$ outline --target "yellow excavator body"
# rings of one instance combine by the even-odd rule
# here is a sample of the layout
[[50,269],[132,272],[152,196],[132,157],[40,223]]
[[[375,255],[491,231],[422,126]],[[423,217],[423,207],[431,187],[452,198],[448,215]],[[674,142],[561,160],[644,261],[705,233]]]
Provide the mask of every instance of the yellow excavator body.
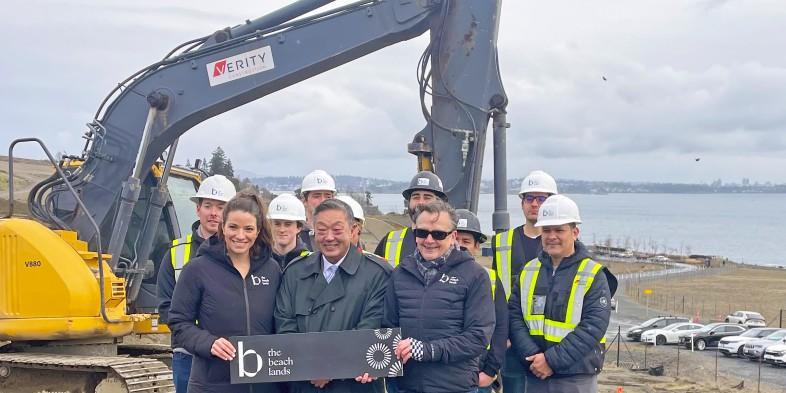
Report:
[[103,286],[105,314],[112,323],[107,322],[101,314],[101,303],[97,252],[89,251],[85,242],[78,240],[76,232],[70,231],[52,230],[33,220],[18,218],[0,219],[0,341],[72,340],[90,338],[108,338],[121,337],[132,332],[134,323],[150,318],[143,314],[126,315],[125,280],[114,275],[106,263],[110,256],[103,254]]

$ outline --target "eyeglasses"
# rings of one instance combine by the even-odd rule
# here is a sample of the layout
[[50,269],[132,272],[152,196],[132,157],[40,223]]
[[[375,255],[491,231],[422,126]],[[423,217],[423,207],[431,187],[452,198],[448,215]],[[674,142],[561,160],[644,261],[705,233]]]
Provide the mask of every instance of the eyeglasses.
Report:
[[430,231],[423,229],[414,229],[414,233],[415,237],[424,239],[431,235],[433,239],[439,241],[443,240],[449,236],[453,231],[448,232],[436,230]]
[[546,196],[525,195],[522,199],[528,203],[533,203],[536,199],[539,203],[543,204],[548,197],[549,196],[547,196]]

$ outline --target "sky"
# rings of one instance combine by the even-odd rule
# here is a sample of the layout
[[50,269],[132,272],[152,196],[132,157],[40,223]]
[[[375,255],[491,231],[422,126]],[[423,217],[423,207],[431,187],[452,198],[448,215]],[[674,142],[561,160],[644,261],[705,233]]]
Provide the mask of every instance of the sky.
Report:
[[[786,33],[786,10],[781,1],[687,0],[588,1],[572,0],[549,2],[503,0],[498,46],[502,79],[508,98],[508,177],[521,177],[539,168],[561,179],[674,182],[752,181],[786,183]],[[178,44],[271,12],[289,0],[237,0],[230,2],[172,0],[167,2],[144,0],[129,2],[98,0],[65,1],[5,0],[0,33],[4,39],[0,64],[0,144],[7,146],[14,137],[37,136],[45,140],[52,151],[80,152],[83,144],[81,137],[104,96],[128,75],[160,58]],[[180,139],[176,162],[207,156],[219,144],[233,161],[234,169],[263,176],[301,176],[318,167],[337,174],[408,180],[416,170],[416,159],[406,152],[406,145],[425,124],[420,108],[415,73],[418,57],[427,43],[427,35],[385,49],[211,119],[193,128]],[[492,179],[490,131],[482,177]],[[38,151],[24,147],[17,155],[40,158]]]

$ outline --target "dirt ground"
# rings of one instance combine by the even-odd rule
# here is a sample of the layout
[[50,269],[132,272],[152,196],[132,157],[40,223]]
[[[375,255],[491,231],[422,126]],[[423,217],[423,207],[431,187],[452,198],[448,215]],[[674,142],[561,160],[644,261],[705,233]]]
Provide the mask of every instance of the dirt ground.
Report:
[[[14,158],[14,194],[16,203],[15,206],[15,215],[27,215],[26,199],[29,191],[35,184],[51,175],[55,171],[48,161],[24,159],[25,158]],[[5,215],[8,211],[8,160],[7,156],[0,156],[0,194],[0,215]]]
[[[719,273],[707,276],[693,276],[685,278],[675,277],[665,280],[639,284],[629,289],[627,293],[633,300],[637,299],[636,293],[639,293],[638,302],[642,303],[647,300],[642,293],[643,289],[652,289],[652,294],[648,296],[650,307],[685,315],[696,316],[705,321],[722,320],[731,312],[745,310],[761,312],[770,327],[780,325],[781,310],[783,310],[783,323],[786,327],[786,269],[755,267],[739,267],[719,270]],[[683,310],[683,296],[685,305]]]

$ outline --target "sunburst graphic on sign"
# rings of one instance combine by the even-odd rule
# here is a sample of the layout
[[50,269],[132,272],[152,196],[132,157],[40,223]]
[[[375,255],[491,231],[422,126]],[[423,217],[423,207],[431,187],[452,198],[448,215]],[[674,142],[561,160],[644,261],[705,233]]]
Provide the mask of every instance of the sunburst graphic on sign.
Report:
[[388,377],[395,377],[399,376],[402,372],[403,366],[401,362],[400,361],[396,361],[396,362],[392,364],[388,371]]
[[378,329],[374,330],[374,335],[381,340],[385,340],[389,339],[392,335],[393,333],[393,329],[388,328],[384,328],[382,329]]
[[394,349],[397,348],[398,344],[401,339],[401,335],[399,334],[393,338],[392,346]]
[[385,344],[381,343],[375,343],[368,348],[366,355],[366,359],[369,366],[375,369],[380,370],[390,365],[392,354],[391,350]]

